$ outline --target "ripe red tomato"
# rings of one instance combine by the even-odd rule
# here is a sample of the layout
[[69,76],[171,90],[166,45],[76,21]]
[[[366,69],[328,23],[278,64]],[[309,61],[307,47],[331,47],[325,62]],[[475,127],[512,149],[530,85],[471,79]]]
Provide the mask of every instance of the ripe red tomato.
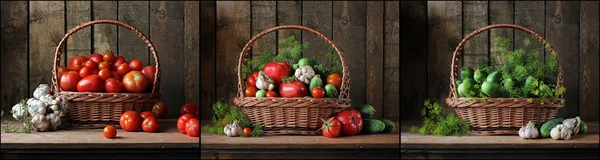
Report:
[[255,97],[255,95],[258,90],[256,87],[250,86],[251,87],[247,87],[245,90],[245,96],[248,97]]
[[140,93],[144,91],[147,88],[148,84],[148,79],[139,71],[131,71],[124,76],[122,81],[125,88],[128,92],[133,93]]
[[168,112],[168,108],[166,104],[162,102],[158,102],[156,103],[155,103],[152,109],[152,111],[157,118],[162,118],[166,116]]
[[77,85],[78,83],[81,79],[81,77],[78,72],[74,71],[69,71],[64,73],[59,77],[60,81],[59,85],[62,90],[65,91],[77,91]]
[[111,70],[115,70],[116,71],[121,64],[128,63],[123,59],[117,59],[112,62]]
[[119,59],[120,59],[125,62],[126,62],[126,59],[122,56],[116,56],[113,61],[113,62],[120,61]]
[[88,67],[84,67],[79,70],[79,74],[81,78],[84,78],[88,76],[93,74],[93,69]]
[[270,90],[266,93],[266,97],[278,97],[278,95],[274,90]]
[[110,71],[110,77],[115,79],[119,81],[122,81],[123,77],[115,71]]
[[103,56],[99,54],[95,53],[93,54],[91,54],[87,56],[87,59],[94,61],[97,65],[98,64],[104,61],[103,58]]
[[105,82],[105,88],[106,92],[111,93],[118,93],[122,92],[123,88],[123,84],[117,80],[113,78],[108,78]]
[[103,68],[105,69],[100,70],[98,74],[103,80],[106,80],[111,77],[110,74],[110,72],[108,68]]
[[108,139],[112,139],[116,137],[117,131],[115,127],[111,125],[107,125],[104,129],[103,132],[103,136]]
[[279,93],[281,97],[291,98],[294,97],[303,97],[307,95],[308,95],[308,88],[303,82],[296,80],[289,82],[280,84],[279,89]]
[[139,60],[135,59],[129,62],[129,68],[132,70],[136,70],[141,71],[143,67],[143,63]]
[[84,67],[88,67],[92,69],[94,69],[98,68],[98,63],[97,63],[92,60],[88,59],[84,64]]
[[198,110],[199,112],[197,105],[193,103],[187,103],[183,105],[180,110],[180,115],[189,114],[191,114],[195,116],[196,117],[198,117]]
[[65,73],[69,71],[69,69],[67,67],[63,66],[58,66],[57,69],[57,74],[59,78],[58,80],[60,81],[60,76],[61,78],[62,73]]
[[143,120],[140,116],[136,111],[135,111],[130,110],[123,113],[120,118],[120,125],[122,129],[128,132],[133,132],[140,128],[141,124]]
[[84,67],[84,63],[88,60],[85,57],[81,56],[74,56],[68,61],[67,68],[72,71],[78,71],[82,68]]
[[[144,119],[142,123],[142,129],[146,132],[156,132],[154,131],[158,130],[159,126],[157,118],[154,116],[149,116]],[[151,111],[150,114],[152,114]],[[147,112],[149,112],[148,110]]]
[[142,73],[149,79],[149,84],[152,85],[153,85],[155,80],[156,68],[153,66],[147,66],[142,69]]
[[185,127],[186,133],[191,137],[198,137],[199,135],[200,125],[199,120],[195,118],[192,118],[186,122]]
[[110,63],[108,62],[102,62],[98,64],[98,69],[101,69],[99,70],[106,69],[104,68],[110,69]]
[[105,86],[104,82],[98,75],[94,74],[81,79],[77,84],[77,90],[80,92],[98,92],[103,91]]
[[363,124],[361,113],[353,109],[349,109],[351,110],[345,110],[337,114],[336,119],[340,121],[342,125],[341,133],[346,136],[356,135],[357,134],[361,131]]
[[248,75],[248,77],[246,79],[246,86],[248,87],[253,86],[251,87],[256,87],[256,79],[258,76],[258,72],[254,72],[250,75]]
[[180,132],[180,133],[185,134],[186,134],[186,130],[185,125],[187,121],[193,118],[198,118],[191,114],[185,114],[181,116],[180,117],[177,122],[177,127]]
[[314,98],[321,98],[325,97],[326,92],[325,92],[324,88],[321,87],[321,86],[317,86],[313,88],[311,94],[313,97]]
[[270,62],[266,64],[265,65],[263,69],[264,73],[273,79],[276,85],[278,85],[282,83],[282,79],[291,75],[292,73],[291,74],[292,67],[288,64],[285,62]]
[[333,85],[339,90],[341,86],[342,80],[342,79],[341,75],[337,73],[333,73],[333,74],[328,75],[327,80],[327,84],[331,84]]
[[249,137],[251,134],[251,129],[248,127],[247,127],[243,129],[243,134],[245,137]]
[[324,123],[323,124],[321,129],[323,130],[322,132],[324,136],[329,138],[333,138],[337,137],[340,133],[342,126],[341,122],[336,119],[332,118],[330,118],[326,121],[323,120]]
[[124,63],[118,66],[120,67],[117,68],[117,72],[121,75],[125,75],[125,74],[129,73],[130,69],[127,63]]
[[149,118],[147,117],[155,116],[153,112],[149,111],[145,111],[141,113],[140,112],[140,116],[144,119]]
[[93,69],[92,74],[98,74],[99,73],[99,69],[98,68],[94,68],[96,69]]
[[115,55],[111,53],[107,51],[107,53],[106,51],[103,55],[103,60],[106,62],[113,62],[113,61],[115,57],[113,56]]

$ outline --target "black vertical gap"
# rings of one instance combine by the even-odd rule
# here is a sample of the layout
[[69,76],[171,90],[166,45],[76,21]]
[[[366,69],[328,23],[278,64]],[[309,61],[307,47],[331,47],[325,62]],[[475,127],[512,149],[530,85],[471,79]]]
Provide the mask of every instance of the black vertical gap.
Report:
[[[490,39],[491,37],[491,30],[487,30],[489,31],[486,31],[488,36],[487,41],[488,45],[487,52],[488,56],[487,54],[488,60],[488,66],[491,66],[491,60],[492,58],[490,53],[491,47]],[[490,11],[490,1],[488,0],[487,7],[487,16],[488,20],[487,21],[487,25],[485,26],[490,25],[491,20]]]
[[[67,11],[68,13],[67,1],[65,0],[63,8],[64,8],[64,12],[63,14],[64,16],[63,29],[65,35],[67,32],[68,22]],[[64,56],[65,57],[61,59],[64,59],[64,66],[67,66],[68,58],[67,60],[68,45],[67,41],[65,41],[63,50]]]
[[[90,31],[90,46],[91,51],[88,53],[93,53],[95,51],[94,46],[94,27],[96,26],[92,25]],[[93,5],[93,1],[90,1],[90,19],[91,21],[95,20],[94,18]]]

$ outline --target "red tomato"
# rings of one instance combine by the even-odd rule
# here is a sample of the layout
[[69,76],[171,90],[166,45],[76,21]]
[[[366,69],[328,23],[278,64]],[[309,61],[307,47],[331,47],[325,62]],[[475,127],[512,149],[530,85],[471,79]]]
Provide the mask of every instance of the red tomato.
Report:
[[325,92],[324,88],[321,87],[321,86],[317,86],[313,88],[311,94],[313,97],[314,98],[321,98],[325,97],[326,92]]
[[140,93],[144,91],[147,88],[148,84],[148,79],[139,71],[131,71],[124,76],[122,81],[125,88],[128,92],[133,93]]
[[141,71],[143,67],[143,63],[139,60],[135,59],[129,62],[129,68],[132,70],[136,70]]
[[270,62],[266,64],[265,65],[263,69],[264,73],[273,79],[275,83],[275,85],[278,85],[282,83],[282,79],[291,75],[292,73],[291,74],[292,67],[288,64],[285,62]]
[[141,113],[140,112],[140,116],[144,119],[145,119],[151,116],[155,116],[153,112],[149,111],[145,111]]
[[123,113],[120,118],[120,125],[122,129],[128,132],[133,132],[140,128],[141,124],[143,120],[140,116],[136,111],[135,111],[130,110]]
[[245,137],[249,137],[251,134],[251,129],[248,127],[247,127],[243,129],[243,134]]
[[105,69],[100,70],[98,74],[103,80],[106,80],[111,77],[110,74],[110,72],[108,68],[103,68]]
[[112,139],[116,137],[117,131],[115,127],[111,125],[108,125],[104,128],[103,133],[104,137],[108,139]]
[[87,59],[94,61],[97,65],[98,64],[104,61],[103,58],[103,56],[99,54],[96,53],[88,55]]
[[65,91],[77,91],[77,85],[78,83],[81,79],[81,77],[78,72],[74,71],[69,71],[64,73],[59,77],[60,81],[59,85],[62,90]]
[[93,74],[93,70],[92,68],[84,67],[80,69],[79,74],[81,78],[84,78],[88,76]]
[[248,87],[253,86],[251,87],[256,87],[256,79],[258,76],[258,72],[254,72],[250,75],[248,75],[248,77],[246,79],[246,86]]
[[106,51],[103,55],[103,60],[106,62],[113,62],[113,61],[115,57],[113,56],[115,55],[111,53],[107,51],[107,53]]
[[[154,131],[158,130],[159,126],[157,118],[154,116],[149,116],[144,119],[142,123],[142,129],[146,132],[156,132]],[[150,114],[152,114],[151,111]],[[149,112],[148,110],[147,112]]]
[[93,69],[92,73],[94,74],[98,74],[99,73],[99,69],[98,68],[94,68],[96,69]]
[[61,78],[62,73],[65,73],[69,71],[69,69],[67,67],[63,66],[58,66],[57,69],[57,74],[59,78],[58,80],[60,81],[60,76]]
[[80,69],[84,67],[84,65],[87,60],[85,57],[81,56],[77,56],[73,57],[68,61],[67,68],[72,71],[79,71]]
[[124,63],[118,66],[120,67],[117,68],[117,72],[121,75],[125,75],[125,74],[129,73],[130,69],[127,63]]
[[337,114],[336,119],[340,121],[342,125],[341,133],[346,136],[356,135],[357,134],[361,131],[363,124],[362,120],[361,113],[353,109],[349,109],[351,110],[345,110]]
[[106,68],[110,69],[110,63],[108,62],[102,62],[98,64],[98,69],[100,69],[101,70]]
[[123,84],[117,80],[113,78],[108,78],[105,82],[105,88],[106,92],[111,93],[118,93],[122,92],[123,88]]
[[89,76],[88,76],[80,80],[77,85],[77,90],[80,92],[99,92],[104,90],[105,85],[103,80],[98,75],[94,74]]
[[181,116],[180,117],[177,122],[177,127],[180,132],[180,133],[185,134],[186,134],[186,130],[185,126],[186,122],[192,118],[198,118],[191,114],[185,114]]
[[341,75],[337,73],[333,73],[333,74],[328,75],[327,80],[327,84],[331,84],[333,85],[339,90],[341,86],[342,80],[342,79]]
[[341,122],[336,119],[332,118],[330,118],[326,121],[323,120],[324,123],[323,124],[321,129],[323,130],[322,132],[324,136],[329,138],[333,138],[337,137],[340,133],[342,126]]
[[186,133],[191,137],[197,137],[199,136],[199,132],[200,128],[199,120],[195,118],[192,118],[186,122],[185,127]]
[[119,81],[122,81],[123,77],[115,71],[110,71],[110,77],[115,79]]
[[98,67],[98,63],[97,63],[92,60],[88,59],[84,64],[84,67],[87,67],[93,69],[97,69]]
[[158,102],[156,103],[155,103],[152,109],[152,111],[157,118],[162,118],[166,116],[168,112],[168,108],[166,104],[162,102]]
[[245,90],[245,96],[248,97],[255,97],[255,95],[258,90],[256,87],[250,86],[251,87],[247,87]]
[[280,84],[279,89],[279,93],[281,97],[291,98],[294,97],[303,97],[307,95],[308,95],[308,88],[303,82],[296,80],[289,82]]
[[128,63],[123,59],[117,59],[112,62],[111,70],[115,70],[116,71],[121,64]]
[[196,117],[198,117],[198,110],[199,112],[197,105],[193,103],[187,103],[183,105],[180,110],[180,115],[189,114],[191,114],[195,116]]
[[142,69],[142,73],[149,79],[149,84],[152,85],[153,85],[155,80],[156,68],[153,66],[147,66]]
[[114,60],[113,61],[113,62],[120,61],[119,59],[120,59],[125,62],[126,62],[126,59],[122,56],[116,56]]
[[266,93],[266,97],[278,97],[278,95],[275,91],[271,90],[270,90]]

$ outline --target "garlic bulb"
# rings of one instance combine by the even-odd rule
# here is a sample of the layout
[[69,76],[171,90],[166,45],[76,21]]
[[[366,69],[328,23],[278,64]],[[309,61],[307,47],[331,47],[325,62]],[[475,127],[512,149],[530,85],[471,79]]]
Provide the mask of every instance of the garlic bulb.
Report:
[[559,124],[552,129],[550,133],[551,137],[556,140],[563,139],[567,140],[570,139],[572,132],[570,129],[563,124]]
[[571,130],[573,135],[577,135],[580,129],[579,128],[581,122],[580,117],[576,116],[578,117],[567,119],[566,118],[563,122],[564,126],[570,129]]
[[313,68],[307,65],[308,66],[303,66],[298,68],[295,72],[295,76],[298,80],[307,84],[310,84],[311,79],[315,76],[315,72],[314,72]]
[[46,84],[40,84],[35,90],[33,94],[34,98],[39,99],[43,96],[49,94],[50,92],[49,86]]
[[58,117],[55,113],[51,113],[45,116],[45,117],[49,123],[50,124],[50,128],[54,129],[52,130],[57,130],[57,129],[61,124],[62,126],[62,121],[60,117]]
[[28,115],[27,106],[23,106],[21,103],[17,103],[16,105],[12,107],[12,111],[11,112],[13,116],[16,120],[18,120]]
[[41,114],[33,117],[31,121],[32,123],[33,129],[38,132],[44,132],[48,130],[50,126],[50,124],[48,120],[47,120],[43,114]]
[[535,125],[532,121],[529,121],[529,122],[526,126],[522,127],[519,131],[519,136],[524,139],[530,139],[537,138],[539,134],[539,133]]
[[232,123],[234,124],[228,124],[228,125],[224,127],[224,132],[227,136],[232,137],[238,136],[239,134],[242,130],[242,129],[239,125],[237,120]]
[[38,115],[45,115],[46,111],[46,104],[41,101],[34,98],[30,98],[27,102],[28,107],[28,111],[30,115],[34,117]]
[[265,90],[272,90],[274,87],[273,83],[275,82],[265,73],[266,72],[260,71],[257,78],[256,79],[256,86],[258,89]]

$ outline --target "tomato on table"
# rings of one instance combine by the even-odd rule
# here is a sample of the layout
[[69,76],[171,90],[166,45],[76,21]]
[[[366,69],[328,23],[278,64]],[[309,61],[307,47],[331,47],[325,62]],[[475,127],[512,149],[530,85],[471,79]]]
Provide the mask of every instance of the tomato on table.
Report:
[[140,116],[144,119],[149,118],[147,117],[155,116],[153,112],[149,111],[145,111],[141,113],[140,112]]
[[108,139],[112,139],[116,137],[117,132],[116,128],[112,125],[107,125],[103,130],[103,136]]
[[78,72],[74,71],[69,71],[67,72],[62,74],[59,79],[60,79],[59,85],[62,90],[65,91],[77,91],[77,85],[81,79],[81,77]]
[[98,65],[98,69],[100,69],[101,70],[107,68],[105,69],[110,69],[110,63],[108,62],[100,62]]
[[82,67],[83,69],[85,62],[88,60],[84,57],[82,56],[74,56],[68,61],[67,68],[72,71],[79,71]]
[[123,84],[117,80],[113,78],[108,78],[105,82],[105,88],[106,92],[111,93],[118,93],[122,92],[123,88]]
[[105,86],[104,82],[98,75],[94,74],[92,75],[90,75],[80,80],[77,84],[77,90],[80,92],[99,92],[104,90],[105,88]]
[[135,59],[129,62],[129,66],[130,70],[134,70],[141,71],[143,67],[143,63],[139,60]]
[[157,118],[162,118],[166,116],[168,112],[168,108],[166,104],[162,102],[158,102],[156,103],[155,103],[152,109],[152,111]]
[[341,86],[342,80],[342,79],[341,75],[337,73],[334,73],[327,76],[327,84],[331,84],[333,85],[339,90]]
[[196,117],[198,117],[198,110],[199,112],[197,105],[193,103],[187,103],[183,105],[180,110],[180,115],[189,114],[191,114],[195,116]]
[[200,127],[199,120],[195,118],[192,118],[186,122],[185,127],[186,132],[188,136],[193,137],[198,137],[199,135],[199,131]]
[[249,127],[245,127],[243,130],[243,134],[245,137],[249,137],[251,134],[251,129]]
[[128,64],[126,63],[124,63],[118,66],[120,67],[117,68],[117,72],[121,75],[125,75],[125,74],[129,73],[130,69]]
[[181,116],[180,117],[177,122],[177,127],[180,132],[180,133],[185,134],[186,134],[186,129],[185,124],[186,126],[187,121],[193,118],[197,118],[197,117],[191,114],[185,114]]
[[93,69],[88,67],[84,67],[80,69],[79,74],[81,78],[84,78],[88,76],[93,74]]
[[113,62],[113,61],[115,57],[113,56],[115,55],[107,51],[103,54],[103,60],[106,62]]
[[356,135],[357,134],[361,131],[363,124],[361,113],[353,109],[349,109],[351,110],[345,110],[337,114],[336,119],[340,121],[342,125],[341,133],[346,136]]
[[87,56],[87,59],[91,60],[98,64],[104,61],[103,58],[103,56],[99,54],[95,53],[93,54],[91,54]]
[[322,133],[325,137],[332,138],[333,138],[337,137],[340,133],[342,126],[341,122],[338,120],[332,117],[327,120],[328,121],[323,120],[324,123],[323,124],[321,129],[319,130],[323,130]]
[[[154,132],[158,130],[159,126],[159,124],[157,118],[154,116],[149,116],[144,119],[142,123],[142,129],[146,132]],[[152,114],[151,111],[150,114]],[[146,112],[148,112],[147,110]]]
[[136,111],[129,110],[129,111],[124,112],[121,116],[119,121],[122,128],[124,130],[128,132],[133,132],[140,128],[141,124],[143,119],[140,116]]
[[125,88],[128,92],[133,93],[140,93],[144,91],[147,88],[148,84],[148,79],[139,71],[131,71],[124,76],[122,81]]

